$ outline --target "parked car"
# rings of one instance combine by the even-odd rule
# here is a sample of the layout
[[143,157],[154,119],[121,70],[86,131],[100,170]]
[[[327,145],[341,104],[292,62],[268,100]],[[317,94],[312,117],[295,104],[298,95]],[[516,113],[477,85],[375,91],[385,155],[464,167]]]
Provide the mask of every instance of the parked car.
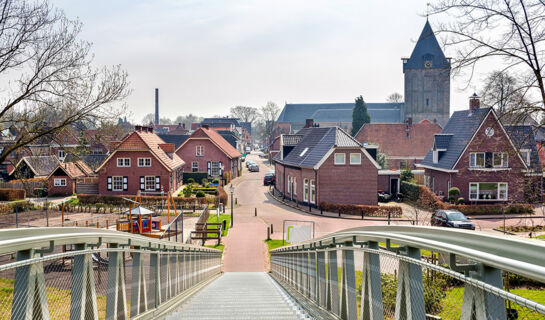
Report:
[[265,186],[270,185],[275,185],[275,176],[274,172],[268,172],[264,177],[264,184]]
[[382,190],[378,190],[378,201],[381,202],[388,202],[392,200],[392,195],[389,193]]
[[431,226],[438,226],[456,228],[475,230],[475,224],[468,219],[464,214],[457,210],[438,210],[431,216]]
[[255,164],[255,162],[251,160],[247,160],[245,164],[248,169],[251,164]]
[[259,172],[259,166],[256,164],[251,164],[248,168],[249,171],[252,172]]

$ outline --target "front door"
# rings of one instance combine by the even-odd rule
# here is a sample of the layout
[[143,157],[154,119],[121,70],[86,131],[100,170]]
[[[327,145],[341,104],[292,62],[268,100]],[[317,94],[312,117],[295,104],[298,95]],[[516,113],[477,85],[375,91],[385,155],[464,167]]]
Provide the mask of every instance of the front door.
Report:
[[394,195],[398,193],[398,185],[399,179],[397,178],[391,178],[390,181],[390,192],[393,196]]

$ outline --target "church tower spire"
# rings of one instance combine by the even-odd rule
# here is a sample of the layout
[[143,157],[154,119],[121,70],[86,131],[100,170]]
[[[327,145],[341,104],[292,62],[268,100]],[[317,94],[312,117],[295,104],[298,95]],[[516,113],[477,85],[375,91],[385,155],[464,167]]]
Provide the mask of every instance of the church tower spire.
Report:
[[432,121],[436,120],[442,127],[448,121],[450,110],[450,72],[451,68],[450,59],[446,58],[436,38],[428,19],[427,18],[424,27],[410,57],[403,59],[403,69],[405,81],[405,103],[402,115],[405,120],[411,118],[415,121],[420,121],[426,119]]

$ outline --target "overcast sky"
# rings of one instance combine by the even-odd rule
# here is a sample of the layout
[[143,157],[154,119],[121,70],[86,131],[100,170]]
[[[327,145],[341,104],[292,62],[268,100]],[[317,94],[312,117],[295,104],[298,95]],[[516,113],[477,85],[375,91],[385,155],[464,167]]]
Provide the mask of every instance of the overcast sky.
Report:
[[[52,0],[53,4],[63,9],[70,18],[79,18],[84,24],[82,38],[92,42],[96,65],[121,64],[128,72],[133,91],[127,102],[132,113],[132,120],[140,121],[144,115],[154,111],[154,88],[160,88],[160,114],[172,118],[190,113],[206,116],[228,113],[231,106],[240,105],[260,107],[270,100],[282,107],[284,103],[337,102],[350,102],[360,94],[369,102],[382,102],[392,92],[403,92],[403,77],[401,57],[409,57],[425,22],[426,0],[382,1],[308,0],[250,0],[246,1],[210,0],[195,1],[191,0]],[[473,87],[462,90],[467,84],[454,78],[451,87],[451,111],[467,108],[467,97],[474,91]]]

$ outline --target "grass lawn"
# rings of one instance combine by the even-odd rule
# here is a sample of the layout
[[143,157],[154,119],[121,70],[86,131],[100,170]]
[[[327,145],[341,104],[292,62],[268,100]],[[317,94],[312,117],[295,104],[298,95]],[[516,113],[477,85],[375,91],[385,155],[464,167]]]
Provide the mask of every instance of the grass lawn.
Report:
[[[46,291],[47,300],[50,314],[50,319],[54,320],[57,319],[68,319],[70,316],[71,290],[66,290],[48,287]],[[14,280],[0,278],[0,309],[3,313],[2,319],[9,319],[11,315],[12,304],[14,288]],[[98,319],[105,319],[106,313],[106,297],[104,296],[97,295]],[[127,304],[127,310],[131,310],[128,302]]]
[[[207,221],[209,223],[222,223],[223,220],[226,220],[226,228],[222,233],[222,237],[227,236],[230,226],[231,216],[228,214],[220,214],[219,217],[219,222],[216,214],[210,214],[210,215]],[[215,229],[215,226],[209,226],[209,229]],[[209,235],[213,236],[216,234],[211,234]]]
[[220,245],[205,245],[205,247],[217,249],[222,251],[223,253],[225,246],[222,244],[218,244]]
[[544,235],[541,235],[534,237],[537,238],[545,240],[545,233]]
[[270,239],[272,240],[265,240],[266,245],[267,243],[268,249],[269,251],[280,247],[285,246],[291,244],[287,242],[284,242],[284,246],[282,243],[282,240],[274,240]]
[[[461,314],[462,305],[462,301],[459,300],[459,297],[463,297],[464,291],[464,287],[459,288],[454,288],[447,291],[446,297],[442,300],[443,310],[439,315],[442,319],[459,319]],[[525,289],[511,289],[510,292],[517,295],[527,298],[542,304],[545,304],[545,290]],[[511,308],[518,310],[518,319],[533,320],[543,319],[543,315],[521,306],[514,303],[512,303]]]

